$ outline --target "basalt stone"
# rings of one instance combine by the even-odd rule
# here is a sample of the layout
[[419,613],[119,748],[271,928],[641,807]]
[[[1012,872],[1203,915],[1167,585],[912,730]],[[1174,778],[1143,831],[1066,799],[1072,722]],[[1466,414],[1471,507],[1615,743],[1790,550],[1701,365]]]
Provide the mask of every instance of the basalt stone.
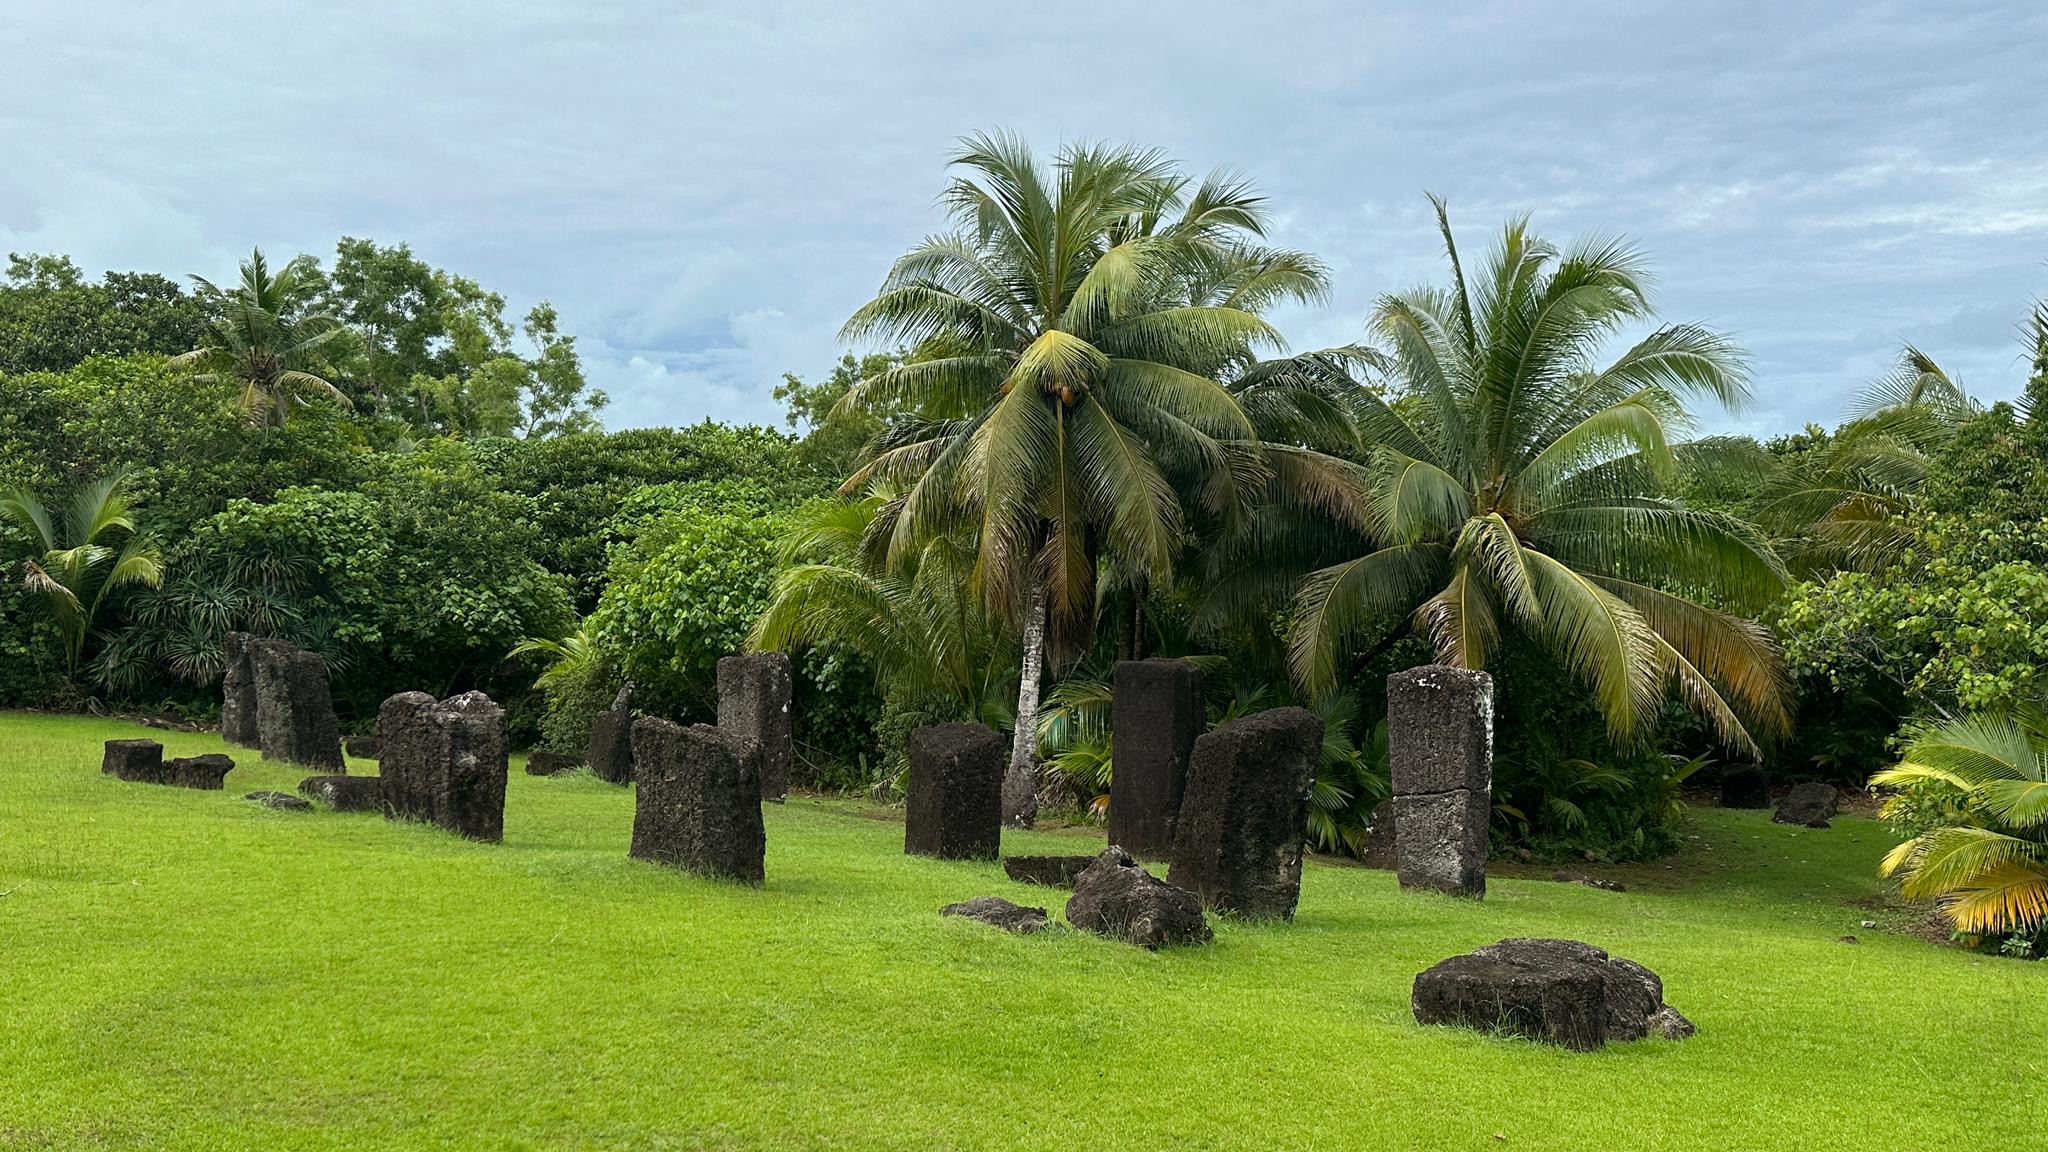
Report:
[[1768,794],[1764,775],[1760,767],[1753,765],[1731,765],[1723,768],[1720,779],[1720,802],[1722,807],[1734,809],[1761,809],[1769,806]]
[[1206,907],[1254,919],[1291,919],[1298,901],[1309,793],[1322,747],[1323,723],[1316,715],[1298,707],[1263,711],[1203,735],[1195,743],[1189,776],[1177,822],[1168,882],[1196,893]]
[[1008,856],[1003,858],[1003,867],[1007,876],[1015,881],[1053,887],[1072,888],[1079,874],[1092,864],[1097,857],[1089,855],[1055,855],[1051,856]]
[[975,919],[1015,934],[1029,934],[1043,930],[1049,923],[1047,909],[1023,907],[996,896],[985,896],[945,906],[940,910],[943,916]]
[[1774,822],[1824,829],[1830,827],[1830,821],[1838,812],[1840,790],[1828,784],[1809,782],[1795,785],[1780,803],[1773,816]]
[[630,784],[634,778],[634,746],[632,705],[634,686],[629,682],[622,687],[616,696],[612,708],[595,717],[585,759],[593,774],[610,783],[621,785]]
[[1595,877],[1585,873],[1566,870],[1557,870],[1553,876],[1554,880],[1561,883],[1571,883],[1602,890],[1616,892],[1626,891],[1626,886],[1621,882]]
[[381,743],[375,735],[353,735],[344,738],[344,748],[348,756],[372,761],[381,759]]
[[223,739],[228,745],[255,748],[260,746],[254,673],[249,646],[256,639],[247,633],[231,632],[224,637],[223,700],[221,722]]
[[642,718],[634,723],[634,759],[637,777],[636,807],[630,849],[632,857],[668,864],[697,874],[759,885],[765,876],[765,839],[759,779],[760,743],[751,737],[709,725],[682,726],[659,718]]
[[553,776],[571,772],[583,766],[583,760],[578,757],[543,751],[534,751],[529,754],[525,770],[527,774],[535,776]]
[[309,799],[319,800],[332,810],[338,812],[381,812],[384,808],[382,778],[377,776],[321,775],[306,778],[299,783],[298,792]]
[[345,771],[338,725],[332,706],[325,663],[320,656],[279,640],[252,640],[246,648],[253,669],[259,744],[263,759]]
[[104,742],[102,772],[121,780],[131,782],[160,783],[163,776],[163,748],[160,742],[147,739],[118,739]]
[[1001,790],[1006,758],[1002,739],[993,731],[979,724],[958,723],[921,727],[909,734],[909,775],[906,806],[905,853],[951,859],[996,859],[1000,852]]
[[379,710],[378,735],[382,745],[381,791],[387,818],[431,823],[476,841],[501,841],[508,760],[503,710],[481,692],[471,692],[439,701],[424,692],[407,692],[389,697]]
[[235,768],[234,760],[223,754],[204,754],[200,756],[168,760],[163,765],[161,783],[199,790],[223,790],[225,775]]
[[1108,840],[1139,856],[1168,854],[1173,850],[1175,821],[1179,812],[1194,744],[1206,728],[1200,669],[1178,658],[1118,662],[1113,671],[1112,752],[1116,769],[1111,779]]
[[246,794],[243,799],[261,804],[267,808],[282,811],[310,811],[312,807],[309,801],[297,796],[273,791],[260,791]]
[[717,726],[758,740],[761,752],[761,799],[779,802],[786,796],[793,751],[791,706],[793,679],[790,657],[780,651],[722,657],[717,664]]
[[1397,867],[1397,818],[1394,802],[1390,799],[1378,803],[1369,814],[1365,841],[1360,857],[1362,863],[1369,867],[1391,870]]
[[1119,847],[1113,845],[1097,856],[1092,864],[1076,878],[1075,891],[1065,906],[1066,919],[1073,927],[1152,950],[1181,944],[1207,944],[1214,936],[1204,916],[1201,899],[1196,894],[1154,877]]
[[1491,817],[1493,684],[1487,673],[1428,664],[1387,677],[1389,751],[1394,822],[1393,843],[1396,872],[1402,888],[1427,888],[1476,899],[1484,895],[1488,828]]
[[1418,1023],[1455,1024],[1483,1031],[1522,1036],[1582,1051],[1600,1048],[1607,1042],[1637,1040],[1655,1032],[1675,1039],[1691,1033],[1691,1023],[1663,1002],[1661,980],[1647,968],[1576,940],[1510,939],[1444,960],[1416,977],[1410,1004]]

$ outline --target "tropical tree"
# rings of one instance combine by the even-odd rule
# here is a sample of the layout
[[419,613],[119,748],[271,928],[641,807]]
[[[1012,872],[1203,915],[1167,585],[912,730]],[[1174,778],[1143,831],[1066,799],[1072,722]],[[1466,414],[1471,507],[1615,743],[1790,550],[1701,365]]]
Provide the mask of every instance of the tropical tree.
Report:
[[76,492],[61,521],[32,493],[18,490],[0,498],[0,513],[29,535],[40,554],[24,561],[24,585],[45,600],[63,638],[68,670],[77,672],[93,624],[111,592],[133,585],[157,586],[162,580],[162,559],[157,546],[139,533],[130,503],[123,490],[131,473],[118,471]]
[[1881,871],[1902,877],[1902,893],[1908,898],[1937,900],[1958,931],[1972,935],[2038,937],[2048,928],[2048,717],[2035,707],[2009,717],[1980,714],[1925,727],[1912,733],[1898,765],[1873,776],[1872,785],[1901,790],[1887,803],[1886,816],[1897,816],[1901,807],[1928,808],[1930,799],[1944,818],[1887,854]]
[[331,315],[310,309],[308,304],[321,287],[317,263],[310,257],[297,257],[273,273],[259,248],[240,267],[240,284],[226,292],[204,278],[193,276],[197,294],[210,315],[199,346],[173,359],[174,365],[198,368],[200,379],[238,382],[242,389],[241,406],[255,424],[280,427],[315,394],[349,406],[348,397],[315,370],[321,364],[315,353],[346,331]]
[[1289,641],[1293,673],[1311,691],[1334,684],[1345,661],[1371,642],[1389,643],[1413,623],[1448,665],[1483,669],[1509,630],[1542,647],[1589,688],[1614,738],[1640,735],[1674,686],[1733,745],[1749,749],[1786,724],[1786,681],[1772,639],[1741,612],[1758,610],[1784,582],[1782,563],[1757,530],[1729,516],[1687,507],[1667,494],[1667,483],[1689,463],[1725,451],[1716,441],[1679,443],[1696,396],[1736,406],[1748,396],[1743,359],[1727,337],[1690,323],[1661,326],[1602,367],[1597,356],[1605,340],[1652,317],[1643,257],[1624,242],[1596,238],[1560,251],[1513,219],[1477,275],[1467,280],[1443,202],[1434,200],[1452,283],[1382,297],[1370,321],[1393,363],[1394,400],[1364,389],[1353,394],[1361,451],[1355,461],[1322,460],[1301,486],[1361,548],[1307,576],[1296,597]]
[[994,617],[1013,622],[1022,639],[1016,727],[1003,798],[1006,821],[1029,824],[1037,785],[1032,735],[1045,659],[1078,651],[1092,629],[1100,588],[1165,583],[1190,514],[1230,518],[1241,508],[1257,459],[1255,430],[1218,376],[1281,341],[1258,311],[1277,300],[1315,298],[1324,289],[1323,270],[1305,255],[1263,248],[1264,203],[1241,182],[1220,176],[1195,184],[1156,151],[1084,145],[1064,147],[1047,166],[1014,136],[969,138],[953,161],[963,172],[943,194],[955,228],[927,239],[895,263],[877,296],[849,319],[842,335],[918,352],[860,381],[841,404],[850,411],[894,405],[917,415],[882,435],[874,459],[846,483],[851,493],[882,477],[902,485],[902,493],[882,514],[889,565],[899,565],[929,539],[955,532],[975,543],[972,582]]

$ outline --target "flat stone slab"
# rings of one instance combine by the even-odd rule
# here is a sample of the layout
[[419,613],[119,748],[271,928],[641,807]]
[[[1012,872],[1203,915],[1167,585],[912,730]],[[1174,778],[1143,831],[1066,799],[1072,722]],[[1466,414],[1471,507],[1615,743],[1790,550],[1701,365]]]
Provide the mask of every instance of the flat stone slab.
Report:
[[996,896],[985,896],[945,906],[940,910],[943,916],[975,919],[1015,934],[1031,934],[1045,929],[1049,924],[1047,909],[1023,907]]
[[303,812],[312,810],[312,804],[304,798],[274,791],[259,791],[246,794],[243,799],[261,804],[273,810]]
[[1008,856],[1003,859],[1004,873],[1014,881],[1038,884],[1051,887],[1072,888],[1078,875],[1095,861],[1095,855],[1050,855],[1046,856]]
[[1152,876],[1120,847],[1112,846],[1104,850],[1075,881],[1075,892],[1064,907],[1067,920],[1073,927],[1151,950],[1169,946],[1210,943],[1214,935],[1204,916],[1199,896]]
[[584,760],[580,757],[545,751],[534,751],[529,754],[525,768],[526,774],[534,776],[555,776],[573,772],[584,767]]
[[1773,816],[1773,822],[1822,829],[1830,828],[1830,821],[1838,813],[1840,792],[1833,786],[1822,783],[1803,783],[1793,787],[1780,803]]
[[334,812],[382,812],[384,805],[382,777],[373,776],[320,775],[303,779],[298,786],[299,793],[307,798],[320,801]]
[[1663,1001],[1661,980],[1649,969],[1582,942],[1552,939],[1509,939],[1440,962],[1416,977],[1411,996],[1411,1010],[1420,1024],[1454,1024],[1481,1031],[1520,1036],[1580,1051],[1596,1050],[1609,1042],[1638,1040],[1654,1032],[1674,1039],[1692,1034],[1693,1025]]

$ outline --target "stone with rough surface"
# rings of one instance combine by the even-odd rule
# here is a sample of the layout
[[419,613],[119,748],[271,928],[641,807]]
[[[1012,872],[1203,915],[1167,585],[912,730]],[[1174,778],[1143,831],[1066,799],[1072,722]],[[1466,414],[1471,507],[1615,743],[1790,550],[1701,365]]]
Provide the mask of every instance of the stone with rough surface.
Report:
[[1173,848],[1175,828],[1195,743],[1206,728],[1201,672],[1187,660],[1159,658],[1116,663],[1113,673],[1112,752],[1116,769],[1111,778],[1108,824],[1108,840],[1139,856],[1169,854]]
[[759,780],[760,744],[751,737],[703,724],[684,727],[663,719],[642,717],[633,728],[637,789],[630,855],[707,876],[733,879],[758,886],[765,877],[765,831],[762,817]]
[[780,651],[722,657],[717,663],[717,726],[757,740],[761,750],[760,782],[762,799],[779,802],[786,796],[793,753],[791,710],[793,678],[790,658]]
[[1780,803],[1773,816],[1774,822],[1824,829],[1830,827],[1830,820],[1838,813],[1840,790],[1828,784],[1808,782],[1795,785]]
[[255,748],[260,746],[254,673],[250,657],[249,645],[256,639],[248,633],[228,632],[224,638],[223,700],[221,724],[223,741],[232,746]]
[[1359,860],[1368,867],[1392,870],[1397,866],[1396,832],[1397,824],[1396,808],[1391,798],[1380,802],[1369,813],[1365,841]]
[[1725,808],[1738,809],[1760,809],[1769,806],[1765,777],[1761,769],[1754,765],[1730,765],[1723,768],[1720,779],[1720,805]]
[[1048,856],[1006,856],[1003,860],[1004,873],[1014,881],[1054,887],[1071,888],[1077,876],[1095,861],[1095,855],[1052,855]]
[[1092,864],[1075,879],[1075,892],[1064,907],[1067,920],[1073,927],[1151,950],[1181,944],[1206,944],[1214,938],[1197,895],[1152,876],[1118,846],[1111,846],[1097,856]]
[[956,723],[915,728],[908,739],[909,777],[906,800],[905,853],[949,859],[996,859],[1000,851],[1002,779],[1006,765],[1006,750],[999,735],[980,724]]
[[526,774],[536,776],[553,776],[571,772],[583,766],[583,760],[578,757],[545,751],[534,751],[529,754],[525,768]]
[[1430,664],[1387,677],[1389,755],[1393,798],[1395,867],[1402,888],[1425,888],[1478,899],[1484,895],[1488,829],[1491,815],[1493,684],[1487,673]]
[[985,896],[945,906],[940,910],[943,916],[969,918],[1018,934],[1029,934],[1045,929],[1049,923],[1047,909],[1023,907],[996,896]]
[[1484,897],[1486,878],[1486,860],[1491,809],[1490,792],[1459,790],[1442,794],[1398,795],[1393,798],[1396,815],[1396,869],[1401,887],[1429,889],[1459,896]]
[[1691,1024],[1663,1002],[1661,980],[1647,968],[1581,942],[1549,939],[1508,939],[1441,962],[1416,977],[1410,1007],[1420,1024],[1457,1024],[1483,1031],[1522,1036],[1582,1051],[1600,1048],[1607,1042],[1643,1039],[1653,1031],[1675,1039],[1690,1034]]
[[352,735],[344,738],[344,749],[347,756],[374,761],[381,759],[381,744],[375,735]]
[[260,791],[246,794],[243,799],[261,804],[267,808],[282,811],[310,811],[312,807],[308,801],[300,797],[273,791]]
[[382,778],[377,776],[319,775],[303,779],[298,786],[299,793],[307,798],[318,800],[335,812],[380,812],[384,809],[382,785]]
[[1595,877],[1585,873],[1568,870],[1559,870],[1553,873],[1553,880],[1562,883],[1574,883],[1588,887],[1607,891],[1620,892],[1626,891],[1626,886],[1621,882]]
[[338,725],[331,701],[325,661],[319,656],[281,640],[250,640],[246,649],[253,673],[257,728],[262,759],[345,772]]
[[381,788],[385,815],[391,819],[430,823],[476,841],[501,842],[508,759],[504,711],[482,692],[469,692],[440,702],[423,692],[406,692],[387,698],[379,710],[378,735],[381,745]]
[[634,695],[633,685],[629,682],[620,689],[611,708],[595,717],[586,753],[585,760],[594,775],[607,782],[624,786],[634,780],[632,703]]
[[160,742],[147,739],[118,739],[106,741],[103,747],[102,772],[121,780],[132,782],[161,783],[163,772],[163,748]]
[[1166,881],[1196,893],[1208,908],[1256,920],[1291,920],[1298,902],[1309,796],[1322,747],[1323,722],[1314,714],[1298,707],[1262,711],[1203,735],[1196,741]]
[[224,754],[212,753],[198,756],[168,760],[163,765],[161,783],[199,790],[223,790],[225,775],[236,767],[234,761]]

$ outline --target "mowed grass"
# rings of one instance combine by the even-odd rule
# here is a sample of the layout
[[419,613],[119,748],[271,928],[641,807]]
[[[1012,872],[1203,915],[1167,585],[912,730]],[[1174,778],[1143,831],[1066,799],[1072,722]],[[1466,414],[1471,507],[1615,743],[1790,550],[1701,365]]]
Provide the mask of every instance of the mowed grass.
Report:
[[[511,777],[503,845],[484,845],[366,815],[272,813],[239,797],[259,787],[290,791],[303,773],[242,753],[221,794],[124,784],[98,774],[101,740],[153,734],[175,755],[221,750],[218,739],[86,719],[0,714],[0,1148],[267,1149],[1757,1149],[2039,1148],[2048,1070],[2048,966],[1991,959],[1858,927],[1886,836],[1873,822],[1845,818],[1825,832],[1772,826],[1763,813],[1698,812],[1695,846],[1673,862],[1624,871],[1629,893],[1496,877],[1483,904],[1399,891],[1390,873],[1312,861],[1292,926],[1219,925],[1213,947],[1151,954],[1063,929],[1023,939],[935,914],[940,904],[988,893],[1058,908],[1064,894],[1008,883],[997,866],[904,858],[896,813],[846,802],[797,799],[768,811],[768,884],[753,891],[628,860],[632,794],[592,779]],[[1579,1054],[1412,1022],[1407,1001],[1414,974],[1445,955],[1518,934],[1579,937],[1652,966],[1701,1034]],[[1009,837],[1013,851],[1092,851],[1100,834],[1045,832]]]

